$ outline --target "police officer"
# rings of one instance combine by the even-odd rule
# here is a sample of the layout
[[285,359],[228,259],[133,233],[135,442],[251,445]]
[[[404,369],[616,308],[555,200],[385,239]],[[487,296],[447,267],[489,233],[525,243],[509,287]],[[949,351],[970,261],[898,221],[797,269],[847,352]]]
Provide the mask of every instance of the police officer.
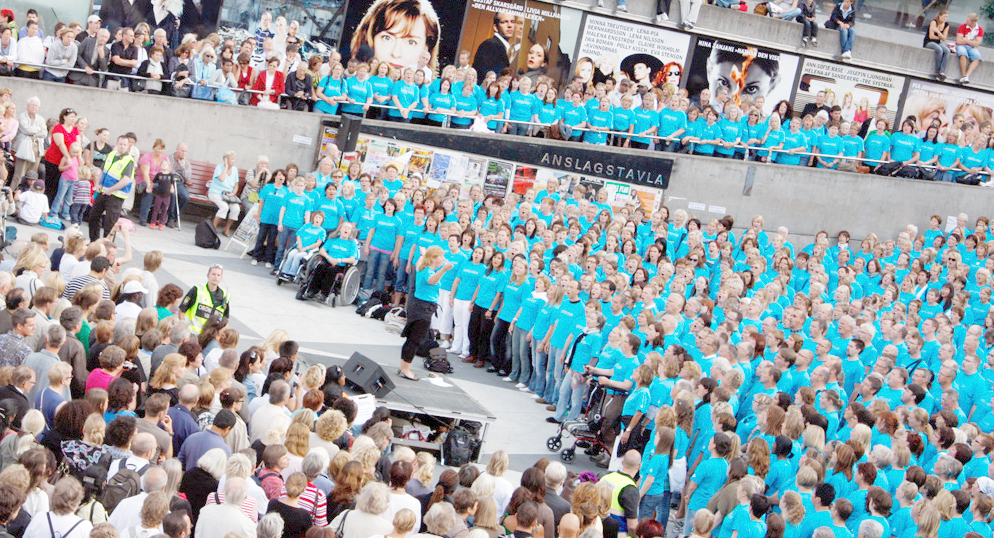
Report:
[[219,264],[214,264],[209,269],[206,283],[193,287],[183,299],[180,305],[180,310],[190,319],[191,329],[194,333],[199,334],[210,317],[216,315],[222,318],[229,318],[229,296],[227,291],[219,286],[223,276],[223,267]]

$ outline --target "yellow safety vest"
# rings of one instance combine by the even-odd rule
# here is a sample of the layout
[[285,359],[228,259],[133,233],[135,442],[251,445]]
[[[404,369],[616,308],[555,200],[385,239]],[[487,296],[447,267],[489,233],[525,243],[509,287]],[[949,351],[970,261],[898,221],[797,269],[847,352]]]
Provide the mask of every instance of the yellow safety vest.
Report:
[[210,316],[220,311],[228,304],[229,298],[227,292],[222,288],[218,287],[222,293],[222,300],[221,305],[214,305],[209,291],[206,284],[202,284],[197,287],[197,295],[196,302],[186,311],[186,315],[191,323],[191,328],[195,334],[199,334],[208,320]]
[[[115,160],[118,155],[115,149],[107,157],[103,168],[104,175],[101,181],[101,187],[105,188],[109,188],[121,181],[124,176],[124,171],[129,164],[134,164],[134,157],[128,154],[119,159]],[[121,189],[109,194],[125,200],[132,189],[133,181]]]
[[611,515],[619,516],[624,520],[624,511],[619,502],[620,494],[624,487],[631,485],[637,487],[632,478],[620,472],[611,472],[601,478],[601,481],[605,481],[613,487],[610,511]]

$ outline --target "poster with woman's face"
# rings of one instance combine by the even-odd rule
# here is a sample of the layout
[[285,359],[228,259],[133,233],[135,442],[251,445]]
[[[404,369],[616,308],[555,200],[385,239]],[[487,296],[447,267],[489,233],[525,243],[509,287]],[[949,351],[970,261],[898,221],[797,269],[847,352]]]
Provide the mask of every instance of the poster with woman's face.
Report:
[[764,100],[763,113],[769,115],[780,100],[791,101],[793,85],[799,62],[798,56],[771,49],[754,47],[713,38],[698,37],[686,83],[689,94],[693,97],[705,88],[709,89],[712,101],[722,89],[728,93],[729,101],[738,105],[753,103],[761,96]]
[[573,54],[580,31],[582,12],[576,9],[532,0],[522,0],[495,2],[491,0],[473,1],[466,9],[462,35],[458,50],[468,52],[468,61],[477,71],[481,80],[489,70],[498,75],[506,67],[516,74],[527,76],[534,81],[541,75],[546,75],[561,83],[567,81],[573,68]]
[[587,17],[580,43],[577,66],[573,73],[585,83],[591,82],[598,83],[611,76],[617,81],[625,79],[650,87],[662,87],[666,84],[671,84],[676,88],[680,88],[691,39],[689,35],[671,31],[662,28],[591,15]]
[[901,118],[913,116],[918,120],[916,131],[924,131],[933,120],[940,121],[940,132],[944,134],[950,127],[958,128],[963,132],[968,142],[972,142],[983,122],[994,119],[994,96],[978,91],[974,91],[942,84],[913,80],[909,83]]
[[453,63],[456,58],[456,44],[465,9],[464,1],[426,0],[351,0],[348,6],[339,47],[345,59],[361,54],[368,55],[397,69],[422,65],[418,61],[438,72],[439,66]]

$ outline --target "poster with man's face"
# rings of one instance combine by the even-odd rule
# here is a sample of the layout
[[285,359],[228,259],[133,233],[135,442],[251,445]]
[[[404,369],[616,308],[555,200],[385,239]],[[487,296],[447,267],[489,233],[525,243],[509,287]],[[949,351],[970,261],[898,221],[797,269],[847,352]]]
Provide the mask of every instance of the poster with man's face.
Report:
[[539,75],[546,75],[561,83],[568,80],[573,67],[573,54],[580,31],[582,12],[576,9],[543,2],[528,0],[503,1],[479,0],[471,3],[466,9],[462,37],[458,48],[460,52],[467,51],[469,64],[478,72],[478,78],[482,79],[488,71],[492,71],[499,76],[504,69],[529,77],[534,81]]
[[665,83],[680,87],[689,50],[690,36],[654,26],[644,25],[603,17],[591,15],[587,17],[581,40],[576,67],[572,74],[579,77],[585,83],[598,83],[611,76],[619,83],[623,78],[648,87],[662,87]]
[[456,58],[456,46],[465,9],[464,0],[351,0],[348,5],[339,47],[345,59],[359,55],[368,56],[387,63],[397,70],[415,66],[426,65],[437,73],[441,66],[454,62]]
[[904,77],[887,73],[873,71],[847,64],[838,64],[819,60],[805,59],[802,69],[793,106],[795,113],[800,113],[807,104],[814,103],[829,107],[839,106],[841,110],[841,120],[849,122],[861,122],[873,116],[876,107],[882,105],[887,107],[887,121],[893,125],[905,81]]
[[722,90],[727,92],[729,101],[739,105],[753,102],[762,97],[764,114],[769,115],[780,100],[791,100],[794,80],[799,62],[798,56],[764,48],[755,47],[713,38],[698,37],[686,86],[691,96],[698,94],[703,89],[709,89],[711,103]]

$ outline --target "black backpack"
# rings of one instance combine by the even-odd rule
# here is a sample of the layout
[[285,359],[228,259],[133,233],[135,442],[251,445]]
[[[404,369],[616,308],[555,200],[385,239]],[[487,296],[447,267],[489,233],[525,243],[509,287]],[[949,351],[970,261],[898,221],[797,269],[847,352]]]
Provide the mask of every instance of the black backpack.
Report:
[[466,429],[462,427],[457,427],[449,431],[442,446],[442,464],[451,467],[459,467],[470,462],[474,461],[479,452],[481,444],[480,440]]
[[195,233],[195,245],[201,248],[210,249],[220,249],[221,241],[217,231],[210,220],[204,220],[196,226]]
[[436,342],[436,347],[432,348],[424,360],[424,366],[426,370],[437,373],[448,374],[453,372],[453,368],[447,358],[447,351],[437,346]]
[[149,463],[137,470],[133,470],[125,467],[125,462],[122,460],[120,470],[109,479],[100,500],[108,513],[112,513],[119,503],[126,498],[136,495],[141,492],[141,477],[149,467]]
[[361,315],[359,316],[369,317],[370,311],[382,304],[380,299],[377,297],[371,297],[371,298],[359,305],[356,310],[356,314]]

